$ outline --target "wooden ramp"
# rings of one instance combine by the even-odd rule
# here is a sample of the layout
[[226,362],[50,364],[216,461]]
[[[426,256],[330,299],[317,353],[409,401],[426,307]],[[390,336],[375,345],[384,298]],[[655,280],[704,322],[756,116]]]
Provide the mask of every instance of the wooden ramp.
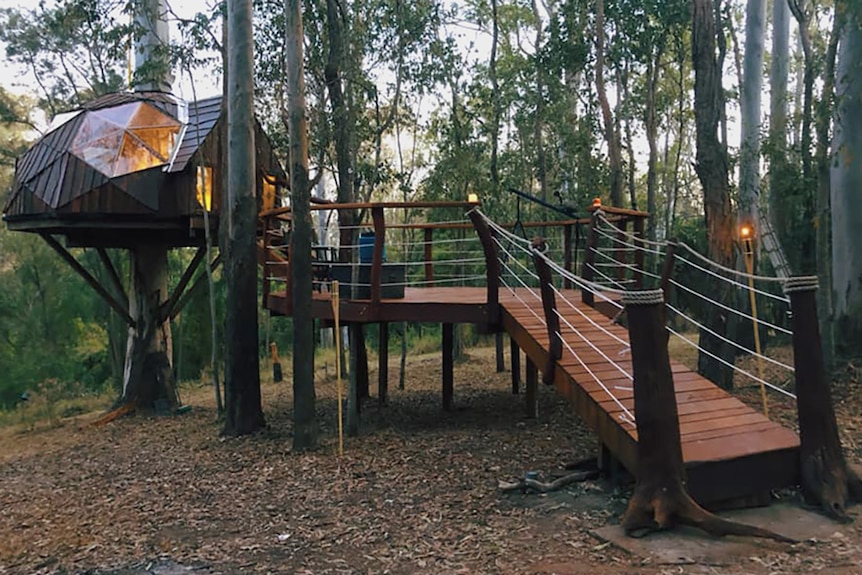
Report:
[[[696,500],[707,505],[730,500],[763,501],[769,490],[798,484],[799,439],[796,433],[773,422],[704,378],[680,364],[671,362],[679,414],[683,457],[687,470],[689,491]],[[562,330],[566,343],[555,370],[554,384],[597,435],[606,448],[629,470],[634,471],[636,463],[637,430],[626,414],[634,412],[632,380],[618,368],[633,374],[628,346],[628,331],[594,309],[580,302],[580,292],[570,291],[567,303],[558,306],[558,310],[583,337],[576,335],[567,326]],[[536,301],[536,296],[524,290],[500,289],[502,325],[532,362],[542,370],[547,363],[549,338],[540,305],[526,306],[525,302]],[[606,332],[592,324],[590,320],[600,325]]]

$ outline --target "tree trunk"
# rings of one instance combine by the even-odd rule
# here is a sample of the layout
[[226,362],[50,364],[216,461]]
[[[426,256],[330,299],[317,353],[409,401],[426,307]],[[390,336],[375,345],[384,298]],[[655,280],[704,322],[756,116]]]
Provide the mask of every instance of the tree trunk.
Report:
[[862,338],[862,193],[862,164],[859,160],[862,155],[862,67],[862,16],[845,6],[847,21],[843,29],[836,74],[836,107],[833,146],[834,159],[831,170],[832,270],[836,329],[845,345],[837,350],[842,356],[858,355],[858,343]]
[[135,320],[136,326],[128,330],[123,382],[122,404],[132,403],[138,409],[146,411],[168,411],[178,406],[179,402],[172,369],[172,339],[170,322],[160,318],[160,305],[168,300],[168,270],[167,247],[158,245],[142,245],[131,250],[130,264],[131,276],[129,295],[129,314]]
[[801,482],[804,496],[809,503],[820,505],[827,515],[841,521],[851,521],[845,510],[849,501],[859,501],[862,496],[862,482],[847,465],[842,450],[820,343],[820,337],[816,309],[815,290],[817,286],[816,278],[792,278],[784,288],[791,300],[796,395],[800,437]]
[[[693,0],[692,56],[695,74],[694,103],[696,134],[696,171],[703,189],[705,218],[708,242],[708,255],[713,261],[730,268],[734,267],[733,249],[735,228],[730,198],[726,147],[719,141],[718,133],[723,107],[721,71],[716,54],[715,8],[711,0]],[[727,364],[733,365],[734,349],[720,338],[728,332],[727,315],[718,306],[710,306],[703,324],[719,336],[701,329],[698,368],[700,374],[726,389],[731,389],[733,372]],[[726,282],[710,282],[711,291],[708,295],[716,301],[732,301],[731,290]]]
[[759,229],[759,216],[760,176],[759,172],[760,152],[760,125],[764,43],[766,23],[765,12],[766,3],[762,0],[748,0],[746,11],[745,48],[740,99],[741,117],[741,129],[739,181],[739,212],[740,224],[747,224],[754,230]]
[[817,115],[815,121],[815,129],[817,137],[815,156],[817,171],[817,192],[815,200],[815,232],[816,270],[821,288],[818,292],[817,302],[824,359],[827,369],[835,363],[835,326],[833,311],[832,249],[831,236],[832,232],[831,211],[831,180],[830,129],[832,122],[835,82],[835,70],[837,55],[837,49],[845,19],[844,11],[846,6],[839,2],[836,7],[832,30],[827,49],[823,79],[822,94],[817,106]]
[[601,110],[606,143],[607,143],[610,175],[609,187],[611,205],[615,207],[623,207],[623,185],[621,151],[621,146],[619,141],[606,90],[604,77],[605,69],[605,35],[604,0],[596,0],[595,27],[595,46],[596,50],[595,77],[596,88]]
[[636,485],[621,524],[628,535],[639,536],[658,529],[669,529],[678,523],[697,527],[712,535],[740,535],[788,541],[785,537],[763,529],[727,521],[711,514],[699,506],[685,490],[685,471],[680,440],[679,420],[671,368],[668,354],[662,291],[655,290],[651,292],[634,292],[624,298],[626,308],[634,378],[635,415],[638,435]]
[[251,0],[231,0],[228,4],[228,18],[230,46],[228,50],[228,155],[229,181],[226,224],[228,251],[224,270],[227,284],[226,339],[225,407],[226,419],[222,433],[226,435],[241,435],[255,432],[265,426],[261,403],[260,387],[257,294],[257,254],[256,233],[257,227],[253,84],[253,45]]
[[292,229],[291,238],[291,268],[293,323],[293,363],[294,423],[293,450],[299,451],[316,447],[318,430],[315,408],[314,365],[314,320],[311,312],[312,300],[312,278],[311,249],[314,232],[311,223],[310,207],[311,185],[308,175],[308,151],[303,54],[302,4],[300,0],[288,0],[285,5],[286,11],[286,40],[285,44],[288,100],[288,121],[289,137]]
[[[647,211],[651,214],[657,214],[657,197],[658,129],[658,119],[656,99],[662,56],[664,52],[664,38],[663,35],[648,63],[646,80],[647,88],[644,123],[649,152],[647,170]],[[656,241],[656,224],[658,217],[647,218],[647,238],[652,241]],[[682,69],[678,72],[682,75]]]

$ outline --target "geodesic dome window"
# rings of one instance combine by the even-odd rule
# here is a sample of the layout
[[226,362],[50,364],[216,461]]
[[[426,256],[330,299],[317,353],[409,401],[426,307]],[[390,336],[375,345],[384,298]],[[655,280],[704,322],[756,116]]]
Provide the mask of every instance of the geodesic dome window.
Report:
[[71,146],[71,152],[107,176],[115,177],[168,163],[178,139],[182,123],[145,102],[134,102],[110,108],[86,111]]

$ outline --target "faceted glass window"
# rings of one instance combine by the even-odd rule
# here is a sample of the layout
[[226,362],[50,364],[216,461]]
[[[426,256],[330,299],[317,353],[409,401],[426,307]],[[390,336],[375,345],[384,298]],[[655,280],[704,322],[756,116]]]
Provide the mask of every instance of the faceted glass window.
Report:
[[71,152],[110,178],[149,168],[167,164],[176,145],[181,127],[180,122],[145,102],[135,102],[114,107],[88,111],[71,145]]

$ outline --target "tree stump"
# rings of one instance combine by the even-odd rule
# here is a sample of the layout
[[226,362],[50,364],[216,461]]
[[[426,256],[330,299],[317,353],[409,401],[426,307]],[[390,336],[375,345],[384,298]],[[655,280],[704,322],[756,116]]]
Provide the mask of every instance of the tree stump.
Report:
[[627,311],[634,377],[635,414],[638,434],[636,486],[622,521],[622,525],[627,535],[638,537],[655,530],[673,528],[677,523],[694,526],[714,536],[737,535],[768,538],[780,541],[793,541],[781,535],[761,528],[728,521],[711,514],[696,503],[685,489],[685,471],[680,440],[679,421],[672,375],[667,347],[667,333],[665,329],[663,295],[661,290],[626,293],[623,300]]
[[849,503],[862,501],[862,482],[857,474],[847,464],[841,447],[829,385],[826,375],[817,315],[816,292],[818,285],[817,277],[790,278],[783,288],[790,299],[792,314],[793,346],[798,418],[801,444],[800,450],[801,480],[803,495],[808,503],[820,506],[827,515],[837,520],[846,522],[851,520],[845,510]]

